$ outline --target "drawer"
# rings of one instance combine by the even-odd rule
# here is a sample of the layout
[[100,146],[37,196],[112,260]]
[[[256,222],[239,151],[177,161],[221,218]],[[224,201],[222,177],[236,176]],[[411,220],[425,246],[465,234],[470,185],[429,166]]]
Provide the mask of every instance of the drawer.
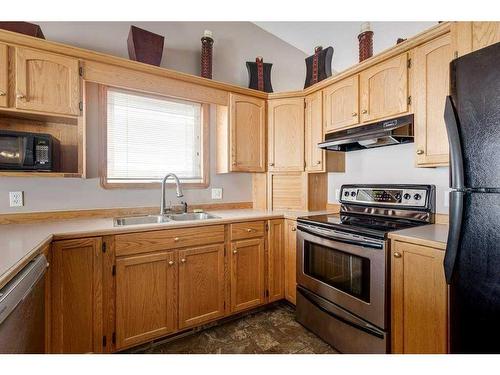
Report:
[[205,226],[190,228],[174,229],[153,231],[118,235],[115,236],[115,252],[116,256],[121,256],[155,251],[217,243],[224,243],[224,225],[217,225],[215,226]]
[[251,222],[235,223],[230,225],[231,240],[237,240],[250,238],[263,237],[265,233],[265,221],[254,221],[256,222]]

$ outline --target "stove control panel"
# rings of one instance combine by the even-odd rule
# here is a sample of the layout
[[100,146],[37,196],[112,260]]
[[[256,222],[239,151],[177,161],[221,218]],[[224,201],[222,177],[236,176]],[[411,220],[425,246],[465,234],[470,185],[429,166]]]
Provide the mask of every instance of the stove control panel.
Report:
[[426,207],[427,203],[427,198],[429,193],[428,189],[422,188],[403,188],[381,187],[350,186],[346,187],[342,186],[341,191],[341,202],[346,203],[351,203],[377,205],[389,205],[408,207]]

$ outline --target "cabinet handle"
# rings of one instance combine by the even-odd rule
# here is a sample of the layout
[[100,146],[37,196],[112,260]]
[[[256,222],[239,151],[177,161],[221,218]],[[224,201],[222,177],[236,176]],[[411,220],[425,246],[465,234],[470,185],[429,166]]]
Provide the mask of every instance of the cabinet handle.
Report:
[[186,259],[184,258],[183,257],[180,261],[182,262],[180,263],[186,263]]
[[171,260],[167,263],[171,266],[174,264],[174,261]]
[[2,91],[0,91],[0,96],[6,96],[6,92]]
[[369,112],[365,109],[361,111],[362,114],[366,114]]
[[295,229],[297,228],[293,227],[290,229],[294,232],[297,230]]
[[249,228],[247,228],[247,232],[249,233],[255,231],[253,229]]
[[317,161],[317,163],[315,164],[320,165],[321,163],[321,161]]
[[269,163],[269,166],[274,166],[274,163]]
[[179,237],[175,237],[174,240],[176,242],[177,242],[181,239]]
[[395,258],[401,258],[401,253],[397,252],[395,252],[394,255]]
[[232,163],[233,166],[236,166],[237,163],[234,161]]
[[16,97],[17,99],[24,100],[26,98],[25,95],[21,94],[17,94]]
[[352,115],[352,117],[356,117],[358,115],[357,112],[353,112]]
[[416,152],[417,155],[423,155],[424,154],[424,150],[420,149],[419,148]]
[[233,254],[237,254],[237,250],[233,250],[232,254],[233,252]]

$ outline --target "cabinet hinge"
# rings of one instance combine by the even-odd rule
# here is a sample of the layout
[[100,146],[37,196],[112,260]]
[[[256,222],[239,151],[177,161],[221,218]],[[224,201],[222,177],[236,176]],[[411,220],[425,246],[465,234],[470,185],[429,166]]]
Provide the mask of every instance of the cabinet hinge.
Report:
[[265,296],[268,297],[269,297],[269,290],[266,290],[265,292]]
[[266,223],[265,228],[266,231],[269,231],[269,225],[270,224]]
[[79,103],[79,108],[80,112],[83,112],[83,103],[81,100]]
[[83,77],[84,73],[84,71],[83,67],[79,67],[79,76]]
[[107,337],[105,336],[103,336],[102,346],[105,347],[106,347],[107,343]]
[[116,334],[114,331],[112,334],[112,343],[115,344],[116,344]]
[[102,242],[102,247],[101,245],[102,249],[102,252],[105,253],[107,249],[107,247],[106,242]]
[[407,68],[411,68],[412,63],[412,59],[410,57],[407,61]]
[[112,276],[115,276],[116,274],[116,265],[113,265],[112,268]]
[[454,58],[458,58],[459,56],[459,55],[458,51],[454,51]]
[[308,108],[307,107],[307,103],[308,102],[304,101],[304,109]]
[[407,100],[407,104],[410,105],[411,105],[412,101],[412,97],[410,96],[408,96]]

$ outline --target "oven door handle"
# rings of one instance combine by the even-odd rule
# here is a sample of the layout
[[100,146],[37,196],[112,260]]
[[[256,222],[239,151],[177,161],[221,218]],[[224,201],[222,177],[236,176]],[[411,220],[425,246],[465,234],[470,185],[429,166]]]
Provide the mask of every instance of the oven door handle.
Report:
[[320,229],[312,227],[306,224],[299,224],[297,227],[298,230],[330,240],[338,241],[356,245],[360,246],[373,248],[378,249],[382,249],[383,247],[384,241],[380,240],[373,240],[362,237],[351,237],[355,235],[344,234],[336,231],[325,229]]
[[318,308],[328,314],[343,322],[380,338],[385,338],[385,333],[381,330],[350,313],[338,307],[334,304],[321,297],[316,295],[300,286],[297,286],[297,291]]

